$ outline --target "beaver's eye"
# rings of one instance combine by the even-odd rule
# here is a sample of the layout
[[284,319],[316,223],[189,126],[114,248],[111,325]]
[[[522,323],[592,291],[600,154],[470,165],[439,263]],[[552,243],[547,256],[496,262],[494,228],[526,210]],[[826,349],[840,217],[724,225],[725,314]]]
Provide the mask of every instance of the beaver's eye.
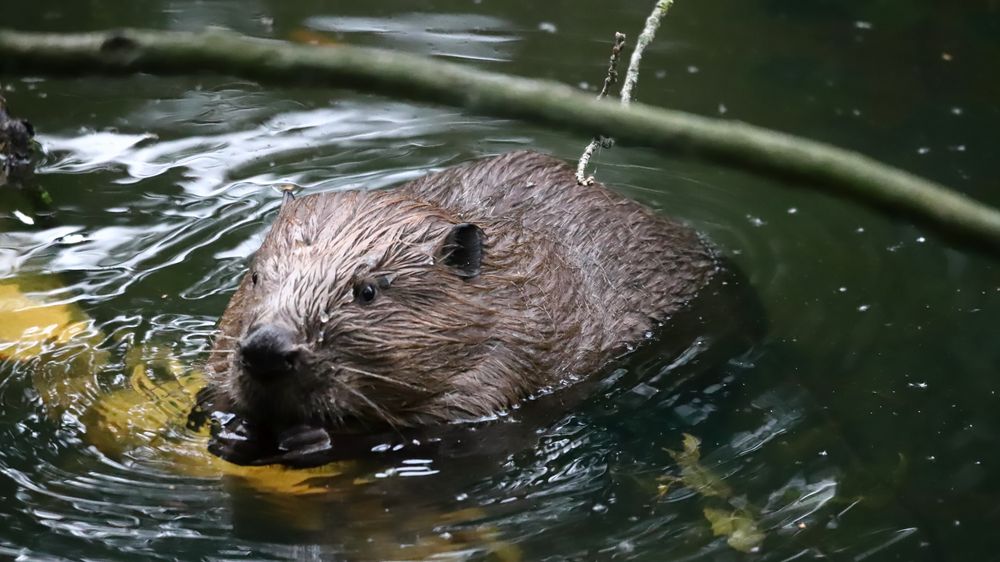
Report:
[[251,275],[251,281],[254,286],[258,285],[259,281],[259,274],[256,272],[252,272]]
[[354,288],[354,297],[357,302],[361,304],[369,304],[374,300],[377,294],[377,287],[372,281],[364,281],[363,282],[356,284]]

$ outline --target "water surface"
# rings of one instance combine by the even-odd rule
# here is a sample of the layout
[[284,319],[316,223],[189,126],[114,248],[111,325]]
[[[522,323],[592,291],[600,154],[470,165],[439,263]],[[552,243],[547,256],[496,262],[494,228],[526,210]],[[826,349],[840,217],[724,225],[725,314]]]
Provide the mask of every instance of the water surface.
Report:
[[[48,416],[31,377],[40,366],[69,364],[79,346],[0,366],[0,554],[27,559],[377,559],[439,556],[541,559],[836,559],[961,560],[994,558],[1000,517],[998,388],[1000,277],[995,260],[951,244],[909,222],[797,188],[636,148],[618,147],[596,157],[596,175],[613,188],[698,227],[745,272],[764,309],[768,333],[751,347],[711,355],[712,339],[653,344],[686,350],[679,358],[655,348],[607,372],[589,397],[544,423],[519,425],[482,439],[512,445],[469,456],[379,458],[319,484],[327,493],[304,496],[269,490],[245,479],[185,473],[150,449],[115,459],[87,443],[85,418]],[[92,381],[104,393],[129,387],[130,350],[194,365],[205,356],[215,322],[281,200],[274,184],[290,182],[312,191],[389,186],[474,157],[529,147],[574,160],[588,140],[516,122],[340,91],[271,88],[224,77],[159,78],[144,76],[122,79],[4,79],[4,94],[16,112],[33,120],[47,153],[36,178],[55,200],[51,217],[8,189],[0,199],[0,267],[5,277],[40,275],[51,298],[81,307],[105,337]],[[994,161],[1000,118],[1000,5],[991,0],[847,2],[770,0],[757,3],[678,0],[645,60],[637,98],[648,103],[749,122],[850,147],[1000,206]],[[439,57],[492,71],[554,79],[594,91],[601,80],[613,31],[636,35],[650,2],[385,1],[376,4],[250,0],[91,0],[72,3],[45,1],[4,6],[4,25],[27,30],[83,30],[130,26],[191,30],[217,24],[261,36],[380,46]],[[752,513],[767,536],[756,554],[744,555],[713,534],[703,512],[713,501],[683,484],[660,490],[661,477],[681,473],[673,455],[687,432],[700,438],[702,461],[732,489],[731,501]],[[153,387],[167,388],[175,374],[153,369]]]

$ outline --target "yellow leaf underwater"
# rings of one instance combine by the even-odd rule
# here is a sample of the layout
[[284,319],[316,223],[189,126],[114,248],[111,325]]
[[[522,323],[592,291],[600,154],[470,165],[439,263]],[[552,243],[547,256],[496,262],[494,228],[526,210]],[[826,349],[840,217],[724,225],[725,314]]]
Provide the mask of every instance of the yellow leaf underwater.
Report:
[[759,530],[753,518],[739,510],[731,511],[706,507],[703,511],[705,518],[710,522],[713,533],[717,536],[726,536],[727,544],[735,550],[746,553],[756,552],[766,536]]
[[88,329],[89,323],[83,313],[76,307],[71,305],[45,302],[45,298],[30,296],[25,291],[38,292],[54,288],[52,281],[42,277],[31,276],[0,281],[0,359],[24,359],[36,356],[46,342],[64,343]]
[[667,450],[681,468],[681,473],[678,479],[687,487],[695,490],[700,494],[706,497],[715,497],[726,499],[732,496],[732,492],[728,485],[719,477],[700,463],[700,440],[690,434],[684,434],[683,451],[677,451]]
[[[732,489],[716,474],[700,463],[700,440],[691,434],[683,434],[683,449],[679,451],[666,450],[680,466],[680,477],[667,475],[659,478],[658,497],[666,495],[672,484],[678,483],[695,491],[704,498],[709,499],[715,504],[726,505],[735,505]],[[745,553],[756,552],[765,537],[749,509],[737,507],[733,508],[724,508],[704,507],[703,513],[716,536],[725,536],[727,543],[731,548]]]

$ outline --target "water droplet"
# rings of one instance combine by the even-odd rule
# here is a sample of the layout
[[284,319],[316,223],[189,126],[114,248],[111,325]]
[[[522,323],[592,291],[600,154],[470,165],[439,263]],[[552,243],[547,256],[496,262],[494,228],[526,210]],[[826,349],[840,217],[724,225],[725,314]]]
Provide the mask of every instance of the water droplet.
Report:
[[788,215],[789,214],[796,214],[798,210],[794,207],[792,207],[787,210]]
[[957,107],[951,107],[950,111],[953,115],[957,116],[961,116],[964,112],[963,108],[955,106]]
[[690,74],[696,74],[700,71],[699,67],[698,67],[694,65],[691,65],[687,67],[687,72]]
[[865,312],[869,310],[870,306],[870,305],[865,304],[858,306],[857,310],[861,312]]
[[843,293],[847,292],[847,287],[842,286],[838,288],[838,292]]
[[873,28],[873,24],[870,22],[862,20],[854,21],[854,28],[862,30],[870,30]]
[[554,23],[550,22],[541,22],[538,27],[538,29],[544,32],[551,33],[557,33],[557,27]]
[[922,236],[916,238],[916,242],[920,243],[924,243],[926,242],[926,238]]
[[718,111],[720,115],[725,115],[728,111],[728,109],[726,105],[722,103],[721,102],[718,106]]
[[928,147],[920,147],[917,149],[917,153],[921,155],[925,155],[929,153],[930,153],[931,149]]
[[25,214],[19,210],[14,210],[13,213],[16,218],[23,223],[30,226],[35,222],[33,218]]

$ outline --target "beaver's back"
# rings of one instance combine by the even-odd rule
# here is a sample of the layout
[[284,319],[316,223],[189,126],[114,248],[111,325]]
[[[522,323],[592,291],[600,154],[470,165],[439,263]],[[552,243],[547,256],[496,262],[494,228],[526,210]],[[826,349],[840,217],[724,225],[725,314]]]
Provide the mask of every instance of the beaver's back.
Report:
[[[715,273],[717,265],[712,249],[690,228],[657,215],[640,204],[598,185],[578,186],[572,167],[554,157],[527,151],[518,151],[457,166],[416,180],[400,187],[405,191],[449,210],[467,222],[509,219],[540,245],[551,243],[566,268],[553,268],[553,272],[571,271],[572,278],[562,274],[539,280],[554,307],[577,306],[576,318],[584,325],[580,340],[599,356],[617,346],[638,340],[643,333],[690,301]],[[573,293],[582,302],[560,303],[559,294]],[[567,291],[569,283],[575,290]]]

